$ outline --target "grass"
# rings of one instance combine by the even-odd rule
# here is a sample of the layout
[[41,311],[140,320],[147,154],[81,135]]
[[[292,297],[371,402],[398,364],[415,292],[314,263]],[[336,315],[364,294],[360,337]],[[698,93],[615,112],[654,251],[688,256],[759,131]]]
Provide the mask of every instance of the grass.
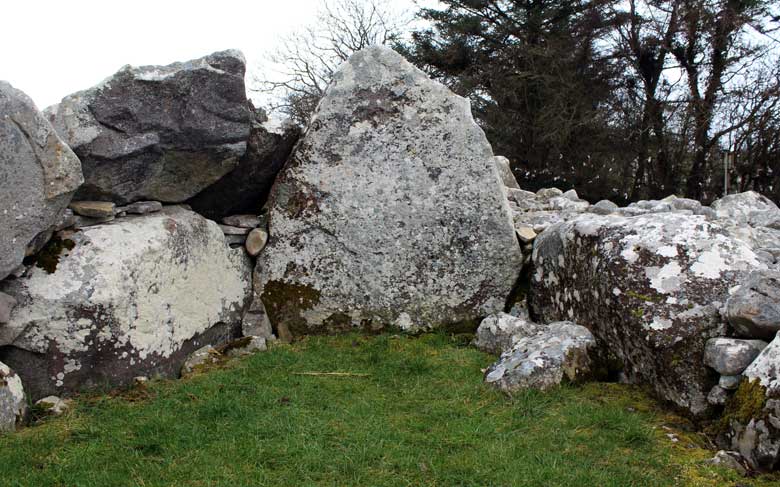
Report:
[[[682,420],[663,413],[639,389],[613,384],[591,384],[580,387],[565,387],[546,393],[526,391],[509,398],[483,385],[481,370],[495,358],[467,347],[463,339],[434,334],[416,338],[389,336],[311,337],[290,346],[281,346],[180,381],[157,381],[120,394],[80,397],[71,413],[0,438],[0,483],[4,486],[312,486],[672,486],[771,485],[780,478],[739,479],[735,474],[703,465],[702,460],[711,456],[700,436],[678,430]],[[367,376],[296,375],[303,372],[348,372]],[[671,430],[681,439],[675,444],[668,439]]]

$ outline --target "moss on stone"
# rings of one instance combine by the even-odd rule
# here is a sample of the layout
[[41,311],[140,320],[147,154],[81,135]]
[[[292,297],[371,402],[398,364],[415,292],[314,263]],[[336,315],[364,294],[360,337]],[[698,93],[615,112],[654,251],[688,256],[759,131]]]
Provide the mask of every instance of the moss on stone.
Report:
[[635,292],[635,291],[630,290],[626,292],[627,295],[636,299],[638,299],[645,302],[655,303],[659,302],[659,298],[655,298],[651,296],[646,295]]
[[713,426],[715,431],[710,431],[715,434],[727,432],[731,428],[732,422],[742,424],[746,424],[752,419],[758,419],[763,418],[766,414],[765,410],[766,400],[766,387],[763,386],[757,378],[752,380],[743,380],[734,394],[727,403],[719,422],[716,422]]
[[281,324],[285,325],[293,335],[300,334],[307,331],[307,323],[301,316],[301,312],[312,309],[320,302],[321,293],[312,286],[275,280],[271,280],[264,287],[261,299],[266,306],[266,310],[273,327],[277,330]]

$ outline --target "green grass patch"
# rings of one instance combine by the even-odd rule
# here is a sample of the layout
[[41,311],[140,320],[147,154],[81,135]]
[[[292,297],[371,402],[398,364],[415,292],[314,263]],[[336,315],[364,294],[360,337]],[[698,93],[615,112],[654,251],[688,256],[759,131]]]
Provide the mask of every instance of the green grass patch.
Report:
[[[435,334],[418,337],[370,336],[311,337],[289,346],[279,346],[181,381],[157,381],[122,394],[79,397],[72,413],[0,438],[0,481],[3,486],[248,486],[622,486],[732,485],[741,480],[733,474],[703,466],[702,460],[713,455],[698,435],[679,433],[680,441],[672,444],[663,425],[674,428],[680,418],[662,414],[640,389],[612,384],[590,384],[580,387],[565,387],[546,393],[526,391],[509,398],[482,384],[482,370],[496,358],[467,347],[462,337]],[[750,486],[771,485],[772,479],[750,479]],[[301,375],[310,372],[347,373],[356,375]]]

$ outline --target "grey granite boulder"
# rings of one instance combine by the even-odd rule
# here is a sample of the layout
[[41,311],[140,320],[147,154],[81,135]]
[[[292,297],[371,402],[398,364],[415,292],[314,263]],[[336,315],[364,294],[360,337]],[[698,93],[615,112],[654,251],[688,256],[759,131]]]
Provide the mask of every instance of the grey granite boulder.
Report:
[[751,338],[771,339],[780,329],[780,272],[772,270],[758,270],[750,273],[729,298],[727,302],[727,315],[729,322],[740,336]]
[[9,367],[0,361],[0,433],[15,431],[16,427],[22,424],[25,419],[27,410],[27,404],[25,392],[20,377]]
[[731,338],[719,337],[709,339],[705,346],[704,362],[719,373],[726,376],[733,376],[741,374],[753,361],[768,344],[767,342],[760,340],[747,340]]
[[374,46],[354,54],[335,74],[306,132],[275,184],[271,196],[268,244],[258,259],[259,292],[274,326],[286,325],[294,335],[309,331],[391,326],[406,330],[420,330],[452,325],[466,325],[475,328],[480,318],[503,309],[504,303],[519,275],[523,258],[510,217],[508,203],[491,148],[482,130],[473,120],[468,101],[428,77],[389,48]]
[[724,413],[724,419],[729,429],[720,442],[731,449],[739,451],[752,467],[758,470],[777,470],[780,466],[780,336],[777,336],[762,352],[757,358],[744,372],[744,378],[734,396],[728,404]]
[[532,281],[529,304],[533,315],[543,322],[570,319],[590,329],[601,344],[619,359],[629,380],[650,385],[659,396],[694,416],[705,415],[711,410],[706,396],[717,381],[717,375],[703,366],[705,344],[708,339],[725,335],[726,328],[719,311],[727,299],[729,290],[742,280],[749,270],[763,266],[749,245],[732,237],[725,227],[703,216],[674,213],[653,213],[634,217],[602,216],[585,213],[568,222],[556,224],[538,236],[534,243]]
[[18,303],[8,324],[0,325],[0,359],[17,370],[33,400],[49,395],[60,395],[95,387],[129,385],[136,376],[176,376],[187,354],[205,345],[225,342],[240,334],[241,319],[251,297],[251,262],[242,249],[230,250],[217,224],[181,207],[167,207],[161,211],[141,216],[130,216],[83,229],[79,232],[61,235],[62,250],[55,268],[32,267],[24,277],[0,283],[0,290],[15,297]]
[[481,323],[477,330],[473,344],[478,349],[488,353],[500,354],[509,349],[513,346],[515,342],[521,338],[535,335],[540,329],[540,325],[533,323],[527,315],[518,317],[505,313],[502,312],[486,317]]
[[37,109],[30,98],[4,81],[0,81],[0,281],[22,263],[26,253],[37,250],[37,248],[28,249],[40,234],[44,236],[39,239],[45,242],[69,203],[73,194],[83,181],[79,159],[57,135],[49,123]]
[[499,172],[503,185],[508,188],[516,189],[520,189],[519,185],[516,178],[511,170],[510,162],[506,157],[500,156],[495,156],[494,160]]
[[561,384],[565,380],[576,382],[589,378],[593,372],[596,341],[588,329],[571,322],[566,321],[553,323],[544,326],[534,335],[518,339],[511,349],[504,352],[496,363],[489,368],[485,375],[485,381],[506,392],[512,392],[525,388],[546,390]]
[[715,211],[718,218],[728,220],[738,224],[745,224],[755,226],[761,226],[776,219],[780,214],[780,208],[768,198],[754,191],[749,191],[741,193],[728,195],[713,202],[710,207]]
[[251,107],[246,98],[244,79],[246,61],[239,51],[222,51],[195,60],[163,66],[125,67],[93,88],[67,96],[59,104],[46,110],[56,130],[81,159],[85,180],[76,197],[83,200],[107,200],[122,204],[143,200],[167,202],[184,202],[234,169],[245,152],[251,124]]
[[218,220],[226,216],[242,213],[250,213],[259,214],[265,203],[278,173],[284,165],[300,135],[300,129],[295,126],[288,126],[280,133],[271,132],[255,122],[251,131],[246,154],[241,159],[237,167],[187,201],[194,210],[210,219]]

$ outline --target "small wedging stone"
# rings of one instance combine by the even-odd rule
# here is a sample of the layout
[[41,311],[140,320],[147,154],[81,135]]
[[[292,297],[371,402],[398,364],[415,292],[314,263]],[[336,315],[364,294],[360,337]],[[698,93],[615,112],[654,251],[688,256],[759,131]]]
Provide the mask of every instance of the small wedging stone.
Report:
[[74,222],[72,226],[73,229],[80,229],[108,223],[113,221],[117,218],[113,215],[102,218],[95,218],[76,215],[74,218]]
[[339,68],[313,116],[309,128],[275,182],[271,196],[269,245],[258,257],[259,291],[273,325],[287,325],[293,334],[366,328],[392,327],[412,332],[472,322],[501,310],[520,273],[524,259],[512,223],[506,192],[502,187],[489,142],[471,114],[469,102],[428,77],[393,50],[383,46],[372,46],[354,54]]
[[[83,181],[81,164],[75,154],[59,137],[28,96],[5,81],[0,81],[0,281],[20,266],[28,251],[28,247],[41,235],[45,236],[53,231],[76,190]],[[35,246],[39,247],[41,243],[42,238],[37,241]]]
[[716,406],[721,406],[725,404],[729,396],[728,392],[724,389],[718,385],[714,385],[707,397],[707,400],[711,405]]
[[533,241],[537,236],[537,234],[532,227],[525,225],[520,225],[515,227],[516,233],[519,240],[523,243],[529,243]]
[[506,157],[500,156],[495,156],[494,159],[497,168],[498,168],[501,179],[504,186],[508,188],[516,189],[520,189],[518,182],[511,170],[510,162]]
[[743,464],[744,459],[739,452],[731,451],[719,450],[713,458],[707,460],[707,463],[716,466],[729,469],[734,470],[741,475],[747,475],[747,470]]
[[95,87],[67,96],[57,105],[45,110],[57,132],[81,159],[85,182],[78,190],[77,198],[83,200],[110,200],[118,204],[147,200],[175,203],[184,202],[233,170],[245,154],[251,125],[251,109],[246,97],[244,56],[239,51],[227,50],[186,62],[160,66],[125,67]]
[[115,204],[111,202],[99,201],[72,201],[69,206],[72,211],[78,215],[91,218],[102,219],[114,217],[117,212]]
[[242,228],[253,229],[259,227],[261,224],[261,220],[259,216],[246,214],[244,215],[233,215],[222,218],[222,224],[229,226]]
[[0,361],[0,433],[7,432],[12,432],[26,420],[27,409],[27,404],[25,392],[20,377],[8,366]]
[[742,379],[741,375],[730,376],[726,375],[722,375],[719,379],[718,385],[722,388],[729,391],[737,389]]
[[489,316],[483,319],[476,332],[475,338],[472,343],[476,348],[484,352],[489,353],[500,354],[511,348],[518,339],[534,335],[541,329],[541,325],[531,322],[527,315],[520,317],[501,312]]
[[0,323],[8,323],[10,320],[11,313],[17,302],[15,298],[7,294],[0,292]]
[[74,244],[72,249],[62,254],[53,274],[33,266],[23,278],[0,282],[0,291],[16,297],[18,303],[9,323],[0,327],[0,360],[13,367],[24,381],[26,390],[33,401],[48,395],[63,395],[95,387],[126,386],[138,375],[169,377],[177,375],[188,354],[207,344],[223,344],[238,335],[242,317],[251,297],[251,261],[243,249],[229,249],[217,224],[181,207],[169,206],[158,212],[86,228],[69,236]]
[[780,272],[773,270],[758,270],[750,273],[728,299],[726,313],[729,322],[739,335],[744,337],[771,340],[780,329]]
[[249,232],[246,238],[245,247],[250,256],[255,257],[260,254],[267,244],[268,238],[268,233],[264,229],[256,228]]
[[57,396],[47,396],[35,402],[35,405],[39,407],[39,409],[43,410],[47,413],[54,416],[59,416],[70,410],[70,405],[69,401],[64,400]]
[[594,337],[586,328],[570,322],[556,322],[545,326],[535,335],[518,339],[510,350],[505,351],[496,363],[490,366],[485,375],[485,381],[506,392],[512,392],[526,388],[546,390],[561,384],[564,379],[574,382],[580,381],[592,375],[592,362],[591,353],[596,345]]
[[141,215],[161,211],[163,207],[162,203],[158,201],[138,201],[125,206],[123,206],[116,208],[117,213],[123,213]]
[[221,224],[219,226],[222,231],[224,235],[240,235],[244,236],[248,234],[251,229],[243,227],[238,227],[227,225]]
[[719,373],[726,376],[735,376],[741,374],[753,361],[768,344],[767,342],[760,340],[749,340],[717,337],[709,339],[705,346],[704,363],[715,370]]

